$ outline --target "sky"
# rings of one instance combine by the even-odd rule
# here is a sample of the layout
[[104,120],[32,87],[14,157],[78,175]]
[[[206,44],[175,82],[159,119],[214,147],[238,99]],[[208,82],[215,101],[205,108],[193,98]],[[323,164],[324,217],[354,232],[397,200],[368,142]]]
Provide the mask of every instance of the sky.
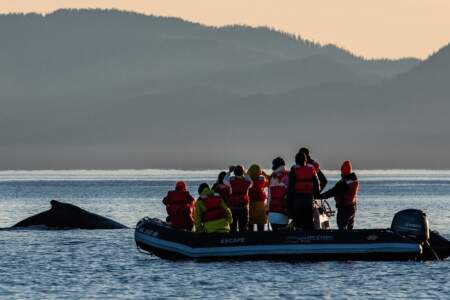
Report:
[[184,19],[209,25],[218,26],[230,24],[244,24],[252,26],[267,26],[299,35],[307,39],[324,44],[331,43],[347,49],[358,55],[368,58],[389,58],[412,57],[425,58],[450,42],[450,0],[290,0],[279,0],[273,1],[257,0],[111,0],[0,0],[0,13],[20,12],[25,13],[31,12],[48,13],[61,8],[112,8],[156,15],[180,17]]

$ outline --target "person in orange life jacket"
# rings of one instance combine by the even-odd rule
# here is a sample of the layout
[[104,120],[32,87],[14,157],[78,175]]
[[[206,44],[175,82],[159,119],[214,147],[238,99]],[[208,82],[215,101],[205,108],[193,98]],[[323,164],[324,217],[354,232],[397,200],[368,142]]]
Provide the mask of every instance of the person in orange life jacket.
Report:
[[192,230],[193,225],[194,221],[194,204],[195,200],[189,193],[186,189],[186,184],[182,181],[178,181],[174,191],[169,191],[166,197],[162,201],[165,205],[172,228],[181,229]]
[[320,184],[320,188],[321,186],[320,193],[324,189],[328,182],[327,178],[326,177],[323,173],[320,168],[320,164],[316,161],[311,158],[309,149],[304,147],[302,147],[299,151],[299,153],[304,153],[307,158],[307,165],[313,166],[314,167],[318,177]]
[[231,188],[225,184],[223,180],[226,175],[226,171],[225,173],[224,171],[219,173],[217,181],[214,184],[212,188],[212,190],[216,193],[220,194],[221,198],[222,197],[226,202],[231,194]]
[[[230,167],[223,181],[226,185],[230,187],[231,191],[231,195],[227,200],[227,205],[231,210],[233,219],[233,223],[231,225],[231,232],[236,232],[238,227],[240,232],[248,231],[249,213],[249,202],[250,200],[248,194],[250,188],[252,187],[253,183],[249,175],[245,173],[243,166],[239,165],[234,167]],[[233,172],[235,176],[231,176],[231,172]]]
[[287,198],[287,207],[288,215],[293,219],[294,227],[305,229],[314,229],[313,216],[313,201],[315,196],[319,194],[320,184],[316,173],[314,167],[307,165],[307,157],[302,153],[298,153],[295,157],[296,165],[292,167],[289,173],[289,180]]
[[269,179],[268,175],[263,171],[259,165],[254,164],[250,166],[248,170],[248,174],[252,180],[253,184],[249,191],[249,197],[250,201],[249,206],[249,230],[252,231],[254,230],[255,223],[258,231],[264,231],[265,224],[267,223],[267,207],[266,205],[267,195],[265,191],[268,185]]
[[356,211],[357,194],[359,187],[359,183],[356,175],[352,169],[351,161],[344,161],[341,167],[341,179],[336,183],[334,187],[318,196],[318,199],[325,199],[333,197],[335,198],[337,211],[337,220],[338,228],[342,230],[349,230],[353,229]]
[[232,222],[232,217],[231,212],[223,200],[218,193],[213,193],[210,189],[208,184],[202,183],[199,187],[198,191],[200,196],[196,202],[195,213],[195,227],[197,232],[216,233],[226,233],[230,231],[230,225]]
[[289,173],[285,167],[285,162],[283,158],[277,156],[272,162],[272,168],[273,172],[270,177],[268,192],[268,209],[269,207],[268,219],[273,231],[279,230],[284,228],[288,225],[289,219],[288,214],[287,216],[286,202],[285,198],[287,190],[289,179]]

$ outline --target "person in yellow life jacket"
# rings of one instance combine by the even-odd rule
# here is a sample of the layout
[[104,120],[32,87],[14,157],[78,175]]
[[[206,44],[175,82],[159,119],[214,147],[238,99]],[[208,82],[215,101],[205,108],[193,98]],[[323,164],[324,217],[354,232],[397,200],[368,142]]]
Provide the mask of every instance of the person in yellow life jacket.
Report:
[[341,180],[338,181],[333,188],[322,194],[317,197],[319,199],[325,199],[333,197],[336,201],[337,215],[337,220],[338,228],[342,230],[349,230],[353,229],[356,211],[357,194],[359,187],[359,181],[352,169],[352,165],[350,161],[346,160],[343,163],[341,167]]
[[324,189],[328,182],[327,178],[326,177],[320,168],[320,165],[318,161],[312,159],[310,155],[310,150],[307,148],[306,147],[302,147],[301,149],[300,147],[299,153],[304,153],[307,159],[307,165],[310,166],[314,167],[315,170],[317,174],[320,184],[320,193]]
[[255,223],[258,231],[264,231],[265,224],[267,223],[267,208],[266,204],[267,196],[265,189],[267,188],[269,180],[267,174],[263,171],[259,165],[254,164],[250,166],[248,170],[248,174],[252,180],[253,184],[249,191],[249,230],[253,232]]
[[320,186],[318,178],[314,167],[307,165],[307,158],[305,154],[298,152],[295,158],[296,165],[293,166],[289,174],[289,179],[287,199],[287,206],[288,214],[293,220],[294,225],[296,228],[309,229],[314,229],[313,214],[313,201],[315,196],[319,194]]
[[225,184],[224,185],[224,181],[223,181],[226,175],[226,171],[225,173],[224,171],[219,173],[218,178],[216,182],[213,186],[212,189],[214,193],[219,193],[222,198],[226,202],[231,194],[231,188]]
[[[250,201],[248,193],[250,188],[252,187],[253,183],[249,175],[245,173],[243,166],[239,165],[234,167],[230,167],[223,181],[225,184],[231,188],[231,194],[227,201],[227,205],[231,210],[233,218],[233,222],[231,225],[231,232],[237,232],[238,227],[240,232],[244,232],[248,230],[249,214],[249,203]],[[233,172],[235,176],[231,176],[231,172]]]
[[199,187],[198,191],[200,196],[196,202],[195,211],[195,227],[197,232],[216,233],[226,233],[230,231],[230,225],[233,221],[231,212],[220,195],[211,191],[208,184],[202,183]]
[[285,162],[283,158],[277,156],[272,162],[272,169],[273,171],[270,177],[268,198],[268,205],[269,211],[268,216],[268,220],[270,224],[273,231],[279,230],[284,228],[288,225],[289,219],[287,212],[285,196],[286,196],[289,178],[289,173],[285,167]]
[[168,220],[170,220],[171,227],[178,229],[192,230],[193,225],[194,221],[194,204],[195,200],[186,189],[186,184],[182,181],[178,181],[176,184],[175,190],[169,191],[167,195],[163,200],[163,204],[165,204],[168,215]]

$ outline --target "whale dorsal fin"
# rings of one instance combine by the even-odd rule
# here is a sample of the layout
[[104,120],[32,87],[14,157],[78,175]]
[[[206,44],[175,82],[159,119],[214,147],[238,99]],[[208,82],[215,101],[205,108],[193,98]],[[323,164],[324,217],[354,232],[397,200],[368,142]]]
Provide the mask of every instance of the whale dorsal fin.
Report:
[[52,200],[50,201],[51,207],[52,209],[62,205],[62,203],[56,200]]

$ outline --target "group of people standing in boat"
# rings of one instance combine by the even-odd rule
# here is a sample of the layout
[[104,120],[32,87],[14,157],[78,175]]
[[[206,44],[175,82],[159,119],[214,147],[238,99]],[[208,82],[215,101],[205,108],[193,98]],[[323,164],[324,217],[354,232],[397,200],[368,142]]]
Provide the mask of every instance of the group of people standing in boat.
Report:
[[174,190],[169,192],[163,200],[168,214],[168,220],[173,228],[209,233],[240,232],[257,230],[265,231],[265,226],[268,222],[273,230],[286,230],[291,219],[293,227],[304,229],[314,229],[313,204],[315,199],[325,199],[334,197],[336,203],[338,228],[345,230],[353,229],[359,183],[350,161],[344,161],[341,167],[341,178],[334,187],[323,193],[328,180],[321,170],[318,162],[312,159],[307,148],[301,148],[295,156],[295,165],[288,171],[283,158],[277,157],[272,162],[272,175],[266,174],[259,165],[251,165],[246,173],[242,165],[229,167],[228,172],[221,172],[215,184],[211,187],[206,183],[200,184],[198,190],[199,197],[196,201],[187,190],[186,184],[182,181],[177,182]]

